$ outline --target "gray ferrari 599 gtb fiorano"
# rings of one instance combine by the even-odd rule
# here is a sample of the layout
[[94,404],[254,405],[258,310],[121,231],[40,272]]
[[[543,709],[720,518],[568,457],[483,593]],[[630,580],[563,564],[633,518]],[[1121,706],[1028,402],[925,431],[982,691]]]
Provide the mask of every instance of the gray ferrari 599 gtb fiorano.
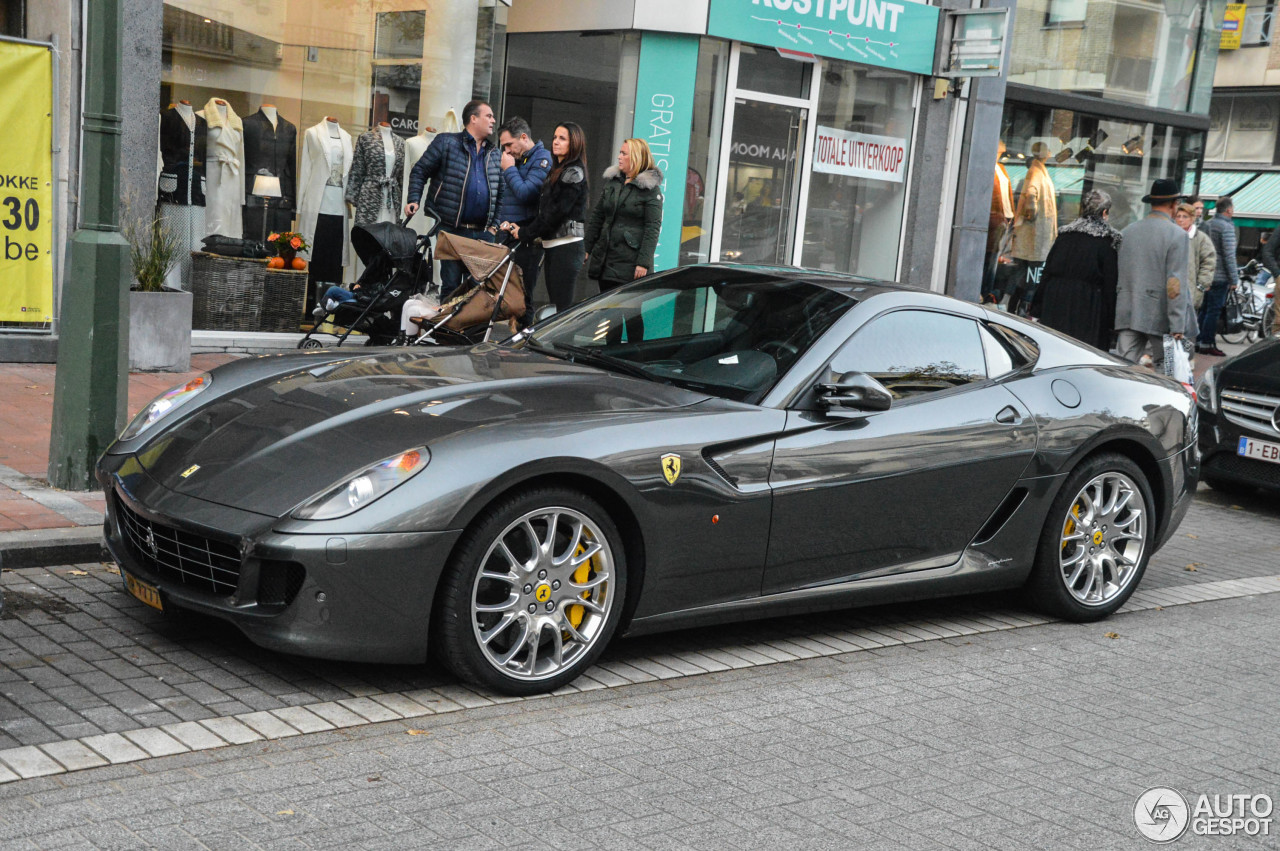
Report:
[[131,593],[157,608],[195,610],[226,619],[263,647],[318,657],[400,663],[426,660],[429,648],[464,680],[518,695],[555,689],[585,671],[613,637],[748,618],[1017,587],[1045,612],[1082,622],[1111,614],[1133,593],[1153,552],[1169,538],[1186,511],[1197,481],[1196,402],[1180,385],[1014,317],[929,292],[815,271],[713,264],[649,276],[583,303],[507,343],[436,349],[419,347],[309,352],[231,362],[161,396],[135,418],[99,462],[98,475],[107,497],[106,538]]

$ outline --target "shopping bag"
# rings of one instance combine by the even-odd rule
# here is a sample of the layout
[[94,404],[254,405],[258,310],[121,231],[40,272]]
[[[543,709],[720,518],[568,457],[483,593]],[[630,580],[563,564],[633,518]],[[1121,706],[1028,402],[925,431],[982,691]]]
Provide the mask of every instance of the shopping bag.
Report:
[[1163,372],[1182,384],[1189,392],[1193,392],[1193,379],[1190,361],[1190,343],[1185,338],[1179,339],[1171,335],[1165,335],[1163,339]]

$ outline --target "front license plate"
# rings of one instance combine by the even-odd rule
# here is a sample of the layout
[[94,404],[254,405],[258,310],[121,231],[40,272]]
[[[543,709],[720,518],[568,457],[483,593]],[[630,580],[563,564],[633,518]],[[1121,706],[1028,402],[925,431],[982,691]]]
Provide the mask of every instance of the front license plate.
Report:
[[125,572],[124,577],[128,591],[140,601],[158,610],[163,611],[163,606],[158,588],[138,580]]
[[1280,444],[1263,441],[1247,437],[1240,437],[1237,452],[1239,456],[1261,460],[1273,463],[1280,464]]

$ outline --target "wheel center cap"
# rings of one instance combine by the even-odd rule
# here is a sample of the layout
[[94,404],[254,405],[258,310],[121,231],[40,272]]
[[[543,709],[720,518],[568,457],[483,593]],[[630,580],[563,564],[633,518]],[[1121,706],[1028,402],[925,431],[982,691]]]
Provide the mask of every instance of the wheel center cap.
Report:
[[546,603],[551,598],[552,592],[551,586],[545,582],[538,585],[535,590],[535,597],[538,602]]
[[1097,530],[1093,533],[1092,540],[1094,545],[1098,546],[1102,544],[1104,540],[1104,534],[1101,530]]

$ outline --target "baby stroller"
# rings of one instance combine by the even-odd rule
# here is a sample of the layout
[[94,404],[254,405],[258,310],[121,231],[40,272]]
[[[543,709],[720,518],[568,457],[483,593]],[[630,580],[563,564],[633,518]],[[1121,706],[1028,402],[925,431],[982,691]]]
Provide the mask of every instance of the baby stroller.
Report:
[[337,338],[336,346],[341,346],[354,331],[367,335],[365,345],[387,345],[393,343],[400,331],[400,313],[405,302],[413,295],[423,292],[432,285],[432,253],[430,238],[439,226],[438,220],[429,234],[422,236],[402,223],[385,222],[353,227],[350,244],[366,267],[352,290],[355,300],[338,303],[331,310],[324,306],[317,308],[315,325],[298,343],[298,349],[322,348],[324,344],[313,335],[323,334]]
[[468,345],[493,339],[504,339],[519,329],[512,327],[504,327],[504,323],[519,319],[527,308],[520,268],[512,260],[517,244],[503,245],[470,239],[447,233],[439,233],[436,242],[436,256],[442,260],[457,260],[463,263],[467,275],[450,299],[431,317],[415,317],[412,321],[422,327],[422,334],[412,342],[416,345]]

